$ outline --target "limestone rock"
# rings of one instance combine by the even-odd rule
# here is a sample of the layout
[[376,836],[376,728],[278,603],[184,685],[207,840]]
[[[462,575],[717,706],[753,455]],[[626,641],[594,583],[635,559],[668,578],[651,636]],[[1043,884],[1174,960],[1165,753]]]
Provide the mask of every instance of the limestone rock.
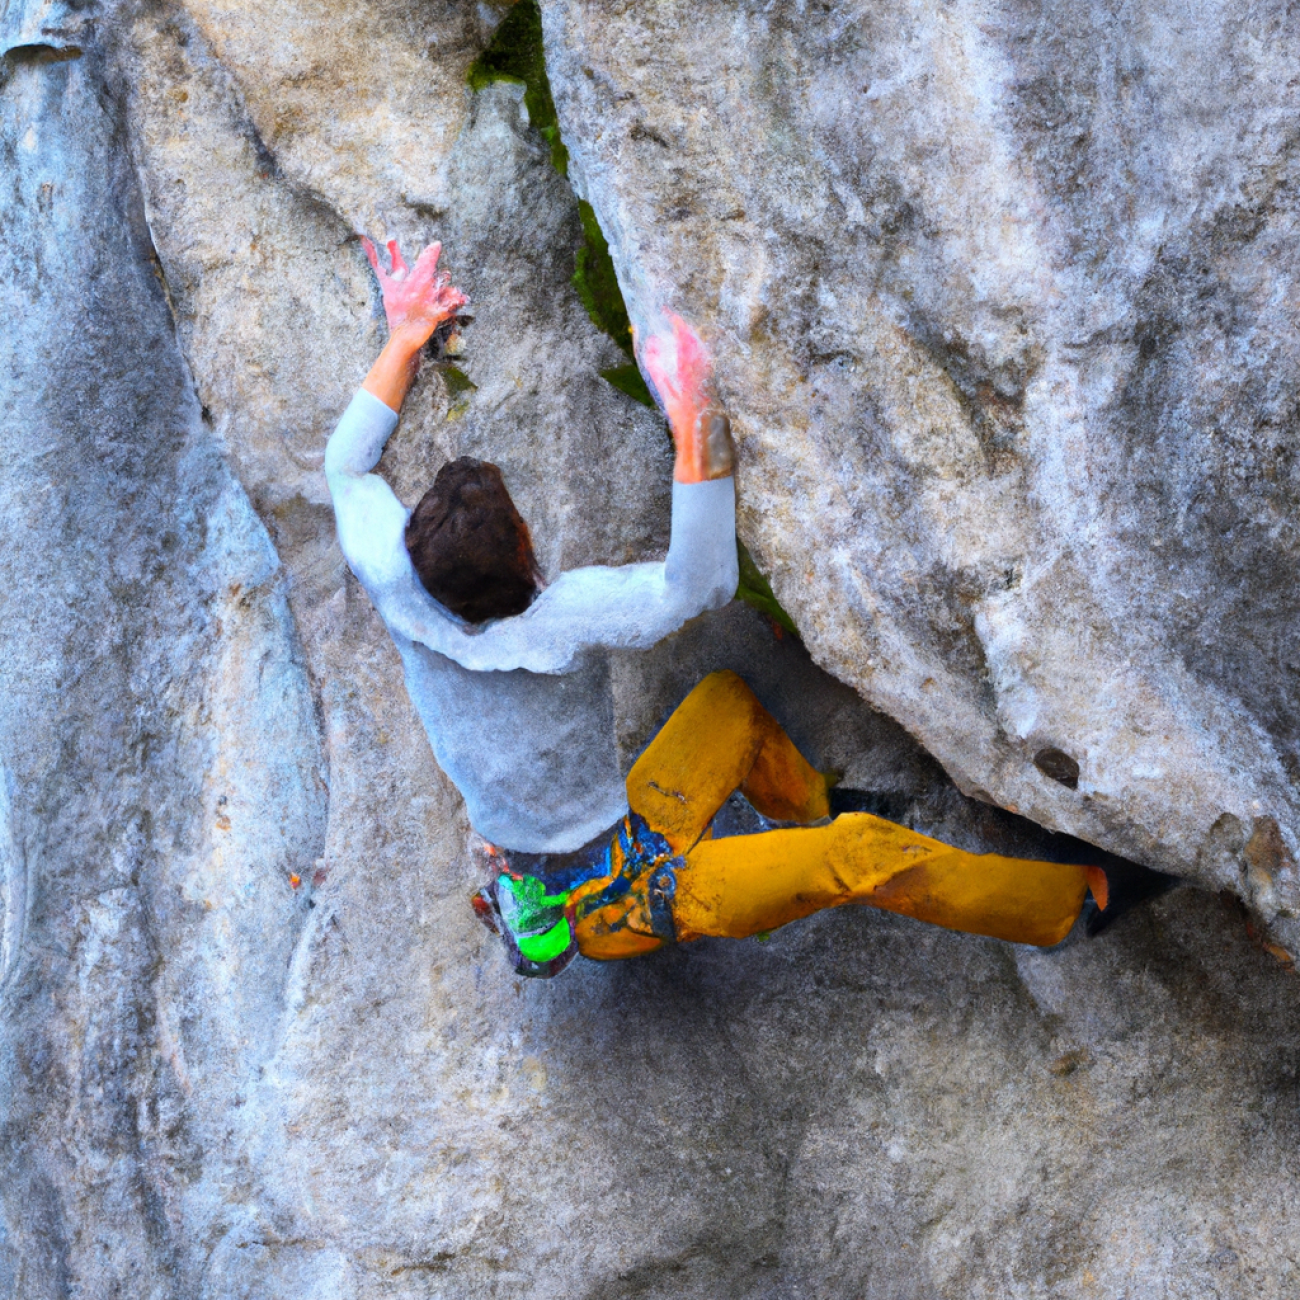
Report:
[[[0,85],[3,340],[0,344],[0,907],[0,1295],[292,1300],[464,1297],[949,1297],[1287,1294],[1295,1290],[1296,986],[1234,898],[1181,889],[1102,936],[1039,954],[846,908],[749,943],[707,942],[618,966],[580,963],[553,985],[514,980],[465,902],[485,868],[404,695],[396,652],[339,557],[320,468],[324,439],[380,343],[378,302],[353,232],[445,239],[452,269],[475,298],[463,376],[428,365],[382,467],[411,501],[444,456],[474,452],[502,463],[548,570],[655,556],[666,544],[670,455],[662,422],[597,377],[622,356],[588,321],[569,282],[580,232],[575,200],[509,83],[470,93],[463,76],[501,8],[276,0],[252,9],[186,4],[9,4]],[[1031,238],[1032,194],[1005,234],[980,243],[954,196],[949,226],[902,188],[890,213],[941,230],[910,251],[848,220],[822,224],[824,128],[799,114],[808,69],[833,91],[868,44],[826,9],[547,5],[548,58],[579,180],[606,221],[635,312],[668,301],[710,321],[745,449],[746,529],[819,658],[902,720],[967,787],[1233,887],[1264,915],[1288,905],[1293,823],[1252,764],[1273,744],[1242,710],[1208,740],[1257,736],[1220,798],[1202,798],[1210,757],[1155,829],[1147,781],[1121,797],[1099,788],[1095,759],[1055,729],[1032,742],[1077,760],[1081,821],[1037,790],[971,637],[1020,646],[1021,704],[1075,710],[1118,615],[1102,524],[1092,565],[1058,549],[1049,503],[1116,511],[1112,442],[1098,440],[1096,479],[1039,502],[1041,412],[1056,399],[1016,359],[1059,344],[1051,262]],[[619,741],[629,762],[688,688],[713,668],[740,667],[815,763],[904,800],[913,823],[977,850],[992,845],[988,805],[963,795],[915,739],[753,611],[733,604],[645,654],[616,656]],[[958,89],[976,118],[1004,101],[962,10],[877,15],[872,58],[901,61],[866,102],[886,104],[933,50],[884,37],[939,32],[985,80],[951,77],[915,99],[915,133],[879,149],[959,170],[997,211],[1007,180],[927,150],[929,113],[959,132]],[[1057,564],[1062,637],[1101,610],[1074,677],[1044,658],[1046,576],[1033,569],[994,606],[974,579],[1030,538]],[[707,180],[718,210],[701,218],[705,181],[671,151],[710,126],[722,84],[757,124]],[[929,320],[982,322],[967,359],[884,309],[910,283]],[[1141,747],[1125,720],[1156,661],[1136,655],[1112,678],[1116,769]],[[1159,353],[1195,341],[1172,314],[1150,366],[1173,406],[1212,391]],[[1018,286],[1026,342],[983,258],[1041,259],[1041,278]],[[812,408],[800,345],[816,296],[827,326]],[[632,129],[618,79],[651,68],[635,91],[665,115]],[[848,313],[857,301],[876,351],[835,341]],[[915,700],[896,662],[904,652],[936,673]],[[872,513],[893,498],[908,547]],[[1267,646],[1239,690],[1272,680]],[[1006,13],[1044,60],[1031,14]],[[1222,624],[1237,580],[1219,563]],[[1194,835],[1179,818],[1187,807],[1214,814]],[[1190,688],[1176,723],[1208,708]]]
[[[1300,910],[1296,868],[1300,723],[1294,693],[1300,488],[1294,456],[1298,367],[1295,147],[1297,22],[1285,3],[1184,9],[1161,1],[1130,7],[740,3],[609,4],[606,0],[543,0],[547,57],[574,178],[607,232],[634,318],[671,306],[706,322],[741,445],[742,533],[821,664],[905,725],[965,789],[1050,826],[1217,887],[1239,888],[1247,865],[1204,853],[1211,828],[1225,815],[1279,843],[1266,913],[1286,925]],[[1063,784],[1034,759],[1053,750],[1077,764],[1077,783]]]
[[238,83],[253,136],[266,154],[262,161],[282,169],[295,185],[325,200],[357,228],[387,227],[388,235],[411,235],[422,223],[443,217],[453,200],[443,169],[471,104],[464,74],[507,8],[505,0],[470,5],[441,0],[423,6],[392,0],[378,4],[336,3],[332,0],[276,0],[272,5],[251,7],[234,0],[187,0],[183,8],[204,41]]
[[8,1295],[114,1294],[173,1296],[186,1252],[181,1190],[196,1177],[276,1041],[280,988],[307,916],[287,885],[291,873],[309,874],[324,845],[327,806],[321,738],[280,563],[263,526],[204,426],[156,275],[136,181],[105,86],[100,52],[52,62],[39,50],[5,61],[0,107],[6,174],[0,278],[4,306],[0,579],[4,690],[0,699],[0,864],[3,868],[3,1150],[7,1255],[0,1286]]

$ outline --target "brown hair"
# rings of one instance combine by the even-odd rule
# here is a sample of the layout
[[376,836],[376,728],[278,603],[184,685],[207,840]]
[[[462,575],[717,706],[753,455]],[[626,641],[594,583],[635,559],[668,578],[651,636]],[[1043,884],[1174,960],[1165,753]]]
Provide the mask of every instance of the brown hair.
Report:
[[464,456],[441,466],[433,485],[414,509],[406,528],[405,541],[414,569],[427,591],[450,611],[471,623],[515,615],[526,609],[538,593],[539,574],[527,525],[514,506],[498,466]]

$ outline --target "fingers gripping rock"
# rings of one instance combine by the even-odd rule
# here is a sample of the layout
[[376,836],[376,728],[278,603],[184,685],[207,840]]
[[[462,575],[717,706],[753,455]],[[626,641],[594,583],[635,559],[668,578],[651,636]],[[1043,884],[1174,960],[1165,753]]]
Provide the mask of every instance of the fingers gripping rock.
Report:
[[691,325],[676,314],[668,313],[668,329],[648,335],[641,350],[644,368],[666,412],[678,451],[675,479],[684,483],[730,476],[734,468],[734,448],[728,419],[714,391],[712,362],[706,347]]
[[407,266],[396,240],[388,241],[390,271],[384,270],[373,242],[362,235],[362,246],[380,284],[390,334],[405,330],[411,334],[414,342],[423,343],[439,325],[454,315],[469,302],[468,296],[451,285],[449,274],[437,270],[442,247],[439,242],[432,243],[419,255],[413,268]]

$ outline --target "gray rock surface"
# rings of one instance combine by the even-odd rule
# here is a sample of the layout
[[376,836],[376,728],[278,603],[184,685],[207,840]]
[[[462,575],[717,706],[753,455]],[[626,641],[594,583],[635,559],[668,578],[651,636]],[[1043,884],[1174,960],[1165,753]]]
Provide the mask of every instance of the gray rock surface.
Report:
[[[397,656],[338,555],[320,467],[324,438],[380,342],[378,303],[352,231],[444,238],[455,274],[475,298],[464,391],[427,366],[383,467],[412,500],[445,455],[480,453],[502,464],[549,569],[650,557],[666,545],[669,451],[661,422],[596,377],[621,355],[589,322],[569,284],[579,232],[575,200],[508,83],[470,94],[464,75],[501,8],[274,0],[257,10],[208,4],[11,4],[3,13],[0,433],[0,906],[0,1295],[227,1298],[1277,1296],[1296,1290],[1297,987],[1229,897],[1184,888],[1094,939],[1040,953],[847,909],[748,943],[708,942],[619,966],[581,963],[554,985],[515,981],[464,902],[485,869],[402,690]],[[1092,75],[1113,38],[1102,19],[1060,51],[1041,35],[1067,25],[1008,8],[978,30],[963,9],[862,14],[856,29],[812,8],[547,6],[548,59],[579,182],[606,222],[634,311],[664,300],[711,321],[745,454],[746,529],[819,660],[904,723],[906,731],[742,605],[698,621],[648,655],[618,656],[619,740],[629,761],[690,686],[712,668],[740,667],[815,763],[910,800],[910,820],[976,849],[993,842],[989,814],[946,775],[1054,824],[1234,888],[1267,915],[1286,905],[1292,844],[1283,753],[1286,522],[1259,523],[1284,502],[1286,346],[1285,245],[1267,232],[1213,248],[1232,263],[1236,316],[1189,292],[1167,256],[1157,349],[1119,389],[1172,423],[1121,422],[1117,397],[1097,398],[1087,478],[1066,457],[1051,496],[1041,478],[1068,405],[1057,263],[1089,268],[1122,301],[1140,208],[1213,206],[1270,137],[1250,135],[1214,188],[1209,147],[1167,110],[1143,139],[1185,168],[1164,198],[1121,176],[1137,108],[1098,139],[1097,193],[1044,255],[1031,193],[983,243],[972,213],[1001,212],[1010,182],[972,123],[1001,118],[1011,91],[989,71],[988,42],[1048,69],[1014,130],[1051,136],[1019,165],[1052,174],[1060,137],[1110,100],[1050,80]],[[917,243],[870,236],[866,181],[838,193],[823,166],[857,58],[896,64],[868,103],[909,105],[877,145],[879,184],[910,166],[891,210]],[[1078,797],[1037,780],[1005,710],[1035,707],[1081,766]],[[1224,35],[1223,86],[1267,109],[1285,39]],[[1131,712],[1170,684],[1166,803],[1124,765],[1147,761]],[[1095,386],[1133,350],[1119,312],[1082,367]],[[1033,542],[1044,551],[997,603],[973,578]],[[1167,86],[1204,54],[1189,31],[1145,74]],[[1177,583],[1150,566],[1180,519]],[[1153,522],[1130,536],[1111,528],[1144,492]],[[862,198],[862,221],[826,217],[826,194]],[[1178,442],[1219,401],[1224,434]],[[908,692],[915,664],[934,667],[924,709]],[[1068,508],[1097,516],[1067,555]],[[937,49],[968,59],[944,79],[928,69]],[[1184,653],[1197,597],[1203,658]],[[1179,740],[1196,719],[1207,728],[1199,758]],[[1290,201],[1280,170],[1264,232]],[[1084,750],[1107,708],[1109,749]],[[1240,353],[1215,363],[1212,327]]]
[[0,618],[4,627],[0,740],[3,778],[4,966],[3,1150],[8,1247],[2,1285],[13,1295],[171,1295],[187,1250],[180,1192],[195,1178],[277,1039],[281,986],[306,918],[284,900],[287,873],[306,870],[324,848],[327,807],[320,729],[278,558],[263,526],[204,426],[159,284],[136,182],[98,52],[52,63],[39,50],[7,59],[0,99],[6,185],[0,276],[4,303]]
[[[1040,822],[1217,887],[1241,888],[1244,843],[1273,846],[1252,888],[1256,905],[1289,933],[1300,906],[1297,852],[1300,721],[1294,692],[1300,488],[1294,457],[1298,367],[1295,130],[1300,29],[1288,4],[1000,4],[610,3],[606,0],[543,0],[547,53],[574,178],[607,231],[634,318],[669,303],[706,323],[741,446],[742,532],[821,663],[916,735],[962,787]],[[1043,750],[1061,750],[1079,766],[1074,790],[1034,765]]]

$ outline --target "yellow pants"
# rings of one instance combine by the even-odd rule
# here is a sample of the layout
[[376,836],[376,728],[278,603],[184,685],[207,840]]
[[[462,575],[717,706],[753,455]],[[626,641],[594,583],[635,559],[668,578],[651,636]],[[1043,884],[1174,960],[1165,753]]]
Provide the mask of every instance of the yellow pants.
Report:
[[[777,820],[815,823],[829,816],[827,781],[805,759],[737,674],[722,671],[705,678],[682,703],[630,771],[627,781],[629,807],[666,841],[673,855],[671,916],[677,942],[708,936],[744,937],[775,928],[828,907],[859,902],[953,929],[1046,947],[1063,940],[1080,912],[1088,885],[1084,867],[968,853],[867,813],[847,813],[826,824],[714,840],[709,827],[721,804],[738,788],[761,814]],[[592,958],[614,959],[651,951],[665,941],[652,924],[647,897],[653,879],[666,880],[661,866],[645,871],[615,901],[607,901],[613,874],[576,889],[569,902],[580,952]]]

